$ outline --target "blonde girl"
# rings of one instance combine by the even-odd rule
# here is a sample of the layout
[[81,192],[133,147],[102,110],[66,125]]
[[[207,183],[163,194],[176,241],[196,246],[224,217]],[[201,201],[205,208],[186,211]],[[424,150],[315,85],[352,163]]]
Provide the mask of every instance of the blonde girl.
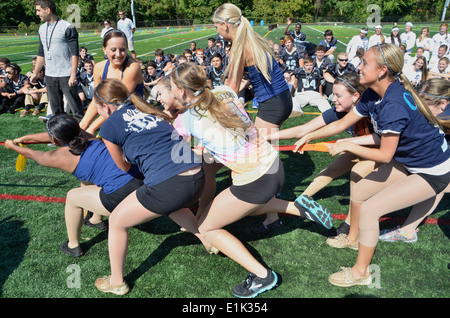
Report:
[[278,129],[289,116],[292,110],[292,99],[290,95],[289,88],[279,67],[274,58],[273,51],[266,40],[253,30],[248,20],[242,14],[241,10],[233,4],[227,3],[217,8],[212,18],[219,34],[227,41],[232,42],[231,55],[229,63],[225,71],[225,75],[229,77],[226,83],[238,94],[245,70],[248,71],[250,81],[255,91],[255,99],[258,104],[258,112],[255,121],[255,125],[259,130],[264,129],[260,132],[266,135],[269,129]]
[[423,102],[406,77],[402,74],[403,60],[403,53],[397,46],[390,44],[382,44],[369,49],[364,56],[363,62],[358,69],[361,76],[361,83],[368,87],[356,107],[343,118],[303,137],[295,144],[299,146],[315,139],[334,135],[355,123],[362,117],[370,117],[376,133],[380,136],[379,147],[370,148],[343,141],[329,146],[329,152],[333,155],[344,152],[350,152],[362,158],[373,160],[383,164],[356,184],[351,195],[352,222],[359,224],[359,248],[356,263],[351,267],[343,267],[341,271],[330,276],[329,281],[335,285],[345,287],[356,285],[367,285],[371,283],[371,276],[369,270],[379,237],[379,218],[384,215],[425,201],[434,197],[445,189],[450,181],[450,150],[442,132],[450,129],[449,124],[433,116],[427,105]]
[[[178,66],[171,74],[171,86],[173,95],[185,108],[184,112],[180,113],[173,124],[184,137],[194,137],[194,143],[200,143],[215,160],[228,167],[232,172],[232,185],[217,195],[200,218],[199,229],[204,238],[216,248],[250,272],[245,282],[234,287],[234,295],[238,297],[254,297],[261,293],[274,287],[278,280],[275,272],[265,267],[252,256],[241,242],[224,228],[246,216],[264,214],[270,212],[285,212],[299,216],[307,216],[302,209],[289,202],[281,203],[276,207],[272,207],[275,194],[279,192],[284,182],[284,170],[277,151],[266,141],[262,139],[231,88],[224,86],[217,88],[213,92],[208,88],[206,75],[199,66],[192,63],[185,63]],[[327,227],[331,227],[331,217],[328,211],[308,216],[313,220]]]

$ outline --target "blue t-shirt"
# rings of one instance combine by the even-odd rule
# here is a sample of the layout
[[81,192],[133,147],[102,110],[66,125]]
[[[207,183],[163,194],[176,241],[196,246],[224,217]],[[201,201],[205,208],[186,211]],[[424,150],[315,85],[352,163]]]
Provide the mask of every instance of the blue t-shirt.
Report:
[[450,150],[444,137],[444,133],[438,128],[432,126],[418,108],[413,97],[404,87],[399,81],[394,81],[387,89],[383,99],[370,88],[364,92],[359,102],[354,109],[355,113],[362,117],[370,117],[375,132],[380,135],[388,133],[400,134],[399,144],[394,156],[394,159],[401,163],[412,173],[418,173],[420,172],[435,175],[442,175],[450,170]]
[[125,156],[130,163],[137,165],[139,169],[144,176],[144,183],[148,186],[155,185],[196,166],[200,165],[200,160],[196,158],[189,145],[183,140],[170,123],[153,115],[144,113],[137,110],[133,104],[129,104],[114,112],[102,125],[100,131],[102,138],[119,146],[122,148]]
[[258,71],[255,66],[251,66],[246,68],[248,72],[248,76],[251,83],[255,91],[255,98],[258,103],[261,103],[267,100],[280,94],[289,89],[288,85],[280,68],[278,64],[275,59],[272,59],[272,67],[269,72],[271,80],[271,83],[268,82],[263,75],[263,74]]
[[103,188],[106,194],[112,193],[125,185],[135,177],[139,173],[138,169],[134,165],[127,173],[118,168],[105,145],[101,140],[90,140],[88,146],[85,151],[81,153],[79,162],[73,174],[78,179],[82,181],[89,181],[98,186]]

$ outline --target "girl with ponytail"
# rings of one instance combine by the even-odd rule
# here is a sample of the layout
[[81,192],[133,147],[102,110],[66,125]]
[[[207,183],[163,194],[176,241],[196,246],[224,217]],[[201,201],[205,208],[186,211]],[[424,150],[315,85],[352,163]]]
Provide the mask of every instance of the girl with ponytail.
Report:
[[[262,136],[278,131],[282,124],[291,114],[293,105],[291,93],[289,87],[268,43],[264,38],[254,31],[248,19],[243,16],[241,10],[236,6],[230,3],[225,3],[216,9],[212,18],[219,34],[226,40],[232,42],[229,62],[224,75],[229,78],[225,83],[229,86],[238,94],[245,70],[247,70],[250,82],[255,92],[254,102],[257,101],[258,111],[255,120],[255,125]],[[263,223],[264,227],[280,222],[276,214],[270,214]]]
[[129,228],[162,216],[168,216],[187,231],[196,235],[210,252],[215,252],[209,243],[205,241],[198,231],[197,220],[189,208],[197,201],[203,191],[204,183],[204,175],[201,162],[193,153],[190,146],[186,144],[170,123],[168,115],[145,102],[142,97],[129,93],[124,83],[116,79],[105,79],[95,88],[93,102],[99,114],[106,119],[100,130],[100,134],[117,166],[124,171],[128,171],[132,165],[136,165],[143,175],[144,184],[124,199],[122,203],[117,206],[109,221],[109,253],[111,269],[111,275],[97,279],[95,285],[100,291],[120,295],[128,294],[129,288],[123,277],[123,272],[128,246],[128,236]]
[[[80,129],[78,122],[71,116],[64,114],[59,114],[51,117],[46,123],[47,132],[24,136],[4,142],[6,147],[19,153],[43,166],[60,169],[69,172],[82,182],[86,182],[92,184],[70,190],[67,194],[65,208],[65,217],[68,236],[68,241],[62,244],[60,248],[62,252],[78,257],[85,253],[80,244],[81,227],[83,220],[83,209],[92,211],[95,215],[88,221],[86,225],[104,229],[104,225],[101,220],[101,216],[109,216],[117,204],[143,183],[139,176],[139,171],[134,167],[127,172],[123,172],[115,164],[103,142],[97,139],[92,135]],[[59,147],[56,151],[38,151],[28,148],[20,147],[18,143],[51,143]]]
[[312,212],[308,217],[302,208],[296,206],[294,202],[287,202],[274,197],[281,189],[284,182],[284,170],[277,151],[265,140],[261,137],[240,103],[235,92],[229,86],[220,86],[211,91],[207,86],[207,77],[200,67],[192,63],[183,63],[170,73],[172,95],[185,107],[178,112],[173,126],[185,137],[193,137],[194,144],[199,143],[217,163],[221,163],[232,171],[232,185],[217,195],[207,207],[201,216],[199,222],[199,231],[210,244],[248,270],[250,273],[245,282],[234,287],[234,295],[238,297],[253,297],[274,287],[277,282],[277,275],[254,258],[240,241],[225,229],[224,227],[239,220],[245,216],[265,214],[269,212],[280,212],[306,217],[328,228],[332,227],[331,216],[327,210],[320,214]]
[[373,160],[382,163],[378,168],[356,184],[351,195],[350,207],[352,212],[352,221],[359,225],[359,244],[358,257],[354,265],[330,276],[329,281],[336,286],[368,285],[372,282],[369,269],[379,237],[379,218],[386,214],[408,207],[420,204],[434,198],[448,187],[450,180],[450,151],[443,132],[450,128],[447,122],[439,120],[435,117],[403,73],[404,55],[398,47],[392,44],[378,44],[367,51],[359,68],[361,84],[368,86],[356,107],[343,118],[303,137],[297,143],[298,147],[315,139],[335,135],[358,121],[363,117],[369,117],[380,140],[379,147],[366,147],[343,141],[329,146],[330,154],[335,155],[344,152],[350,152],[362,158]]

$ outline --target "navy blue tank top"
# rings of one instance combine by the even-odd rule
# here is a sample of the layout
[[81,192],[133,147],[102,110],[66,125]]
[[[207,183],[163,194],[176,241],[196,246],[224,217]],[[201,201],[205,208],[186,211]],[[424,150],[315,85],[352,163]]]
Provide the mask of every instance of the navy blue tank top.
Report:
[[[134,92],[135,93],[142,97],[144,96],[144,84],[142,83],[138,84],[137,85],[135,89]],[[102,76],[102,80],[108,79],[107,78],[108,68],[111,60],[107,59],[105,65]],[[121,79],[123,79],[123,73],[127,65],[129,57],[127,56],[123,64],[122,70]]]
[[265,101],[280,94],[289,89],[288,85],[280,68],[278,64],[274,58],[272,58],[272,68],[268,71],[271,79],[271,83],[268,82],[263,75],[263,74],[258,71],[255,66],[250,66],[245,68],[248,72],[250,81],[255,91],[255,98],[258,103],[264,102]]
[[132,168],[129,172],[125,172],[118,168],[105,145],[101,140],[91,140],[85,151],[81,153],[79,162],[73,174],[78,179],[82,181],[89,181],[98,186],[103,188],[106,194],[112,193],[125,185],[135,177],[139,172],[136,167]]

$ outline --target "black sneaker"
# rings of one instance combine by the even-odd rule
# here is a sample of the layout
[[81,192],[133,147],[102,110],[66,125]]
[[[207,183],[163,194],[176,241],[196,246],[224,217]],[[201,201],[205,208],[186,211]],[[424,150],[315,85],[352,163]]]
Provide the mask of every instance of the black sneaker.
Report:
[[252,229],[252,232],[255,234],[260,235],[264,235],[282,226],[282,222],[279,219],[275,221],[267,225],[267,226],[263,224],[263,223],[256,227]]
[[300,195],[295,201],[294,203],[297,209],[299,210],[301,217],[305,218],[318,223],[324,226],[325,228],[330,229],[332,228],[332,220],[333,222],[332,216],[328,209],[324,207],[315,201],[308,195]]
[[273,288],[277,284],[278,280],[277,275],[273,271],[268,269],[268,273],[266,278],[260,278],[253,273],[249,273],[246,279],[243,284],[236,285],[233,289],[233,292],[236,297],[243,298],[253,298],[262,293]]
[[349,234],[350,226],[349,224],[344,221],[345,222],[342,222],[336,230],[337,235],[335,236],[337,236],[342,233],[349,235],[347,234]]
[[69,241],[67,241],[60,246],[60,250],[64,253],[68,254],[75,257],[78,257],[84,254],[84,250],[83,252],[80,246],[78,246],[74,248],[70,248],[68,245]]

